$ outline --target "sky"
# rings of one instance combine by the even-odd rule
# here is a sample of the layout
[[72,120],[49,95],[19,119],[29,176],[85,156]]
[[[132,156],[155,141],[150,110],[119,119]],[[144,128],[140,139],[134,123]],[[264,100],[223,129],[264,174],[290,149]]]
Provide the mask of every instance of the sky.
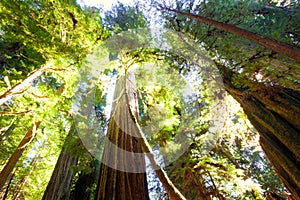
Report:
[[[97,7],[101,7],[101,5],[103,5],[105,10],[109,10],[113,4],[117,4],[118,0],[77,0],[77,1],[80,5],[93,6]],[[129,4],[133,2],[133,0],[119,0],[119,2],[121,2],[125,4]]]

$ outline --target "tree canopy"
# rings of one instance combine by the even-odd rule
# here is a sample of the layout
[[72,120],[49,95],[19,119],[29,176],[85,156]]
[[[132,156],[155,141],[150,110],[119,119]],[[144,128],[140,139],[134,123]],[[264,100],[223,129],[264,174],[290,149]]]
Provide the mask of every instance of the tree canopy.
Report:
[[300,3],[296,1],[226,1],[156,0],[136,2],[133,7],[119,2],[108,11],[94,7],[80,7],[76,1],[28,0],[21,1],[1,0],[0,5],[0,194],[0,199],[98,199],[272,199],[300,199],[300,141],[299,56],[300,48],[299,37]]

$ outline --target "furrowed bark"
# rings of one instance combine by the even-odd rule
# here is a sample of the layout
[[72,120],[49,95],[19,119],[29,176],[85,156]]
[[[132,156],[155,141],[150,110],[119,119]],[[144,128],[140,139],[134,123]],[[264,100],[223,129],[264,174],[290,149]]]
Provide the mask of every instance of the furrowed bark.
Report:
[[[125,94],[128,108],[130,116],[138,132],[137,133],[139,138],[139,142],[141,143],[143,150],[144,153],[146,153],[149,160],[157,176],[161,182],[163,186],[172,200],[184,200],[186,199],[180,192],[172,182],[169,178],[165,171],[162,169],[160,165],[156,159],[154,154],[150,145],[146,139],[144,134],[140,126],[137,118],[134,112],[133,111],[137,108],[131,107],[133,105],[129,103],[130,101],[130,96],[132,91],[127,91],[126,89]],[[127,88],[127,84],[129,83],[130,85],[130,81],[125,80],[125,87],[123,88]]]
[[226,91],[240,103],[244,111],[251,123],[258,131],[260,135],[260,143],[266,155],[279,177],[291,193],[292,198],[296,199],[300,199],[300,135],[300,131],[299,127],[300,121],[300,111],[299,113],[300,104],[299,91],[296,91],[278,86],[268,86],[258,83],[254,83],[257,88],[247,89],[248,90],[235,88],[231,81],[233,74],[227,71],[227,73],[222,67],[223,73],[223,80]]
[[[95,197],[96,200],[147,200],[149,199],[146,176],[146,169],[145,158],[143,154],[142,146],[138,139],[136,127],[132,122],[129,114],[124,93],[124,82],[126,77],[123,76],[118,78],[116,85],[114,100],[111,116],[108,129],[107,138],[104,149]],[[130,97],[130,104],[134,110],[134,114],[138,117],[138,107],[137,96],[135,93],[135,84],[130,84],[126,89],[132,94]],[[131,79],[133,83],[135,81]]]
[[[66,147],[64,146],[60,154],[53,172],[42,198],[44,200],[66,200],[70,199],[72,181],[75,174],[74,173],[71,169],[71,167],[76,165],[79,157],[71,155],[70,152],[66,152]],[[66,136],[66,141],[71,138],[74,134],[75,128],[75,126],[73,125],[67,137]]]

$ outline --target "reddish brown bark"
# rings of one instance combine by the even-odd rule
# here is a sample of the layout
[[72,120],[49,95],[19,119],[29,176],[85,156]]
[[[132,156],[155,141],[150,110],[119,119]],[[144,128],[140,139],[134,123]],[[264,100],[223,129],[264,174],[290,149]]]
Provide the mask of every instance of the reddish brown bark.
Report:
[[[105,146],[100,169],[98,185],[97,186],[95,198],[97,200],[104,200],[108,199],[113,200],[149,200],[146,176],[146,169],[145,160],[141,144],[138,142],[137,131],[134,124],[131,122],[126,102],[124,91],[125,78],[129,77],[120,77],[117,82],[115,93],[114,102],[107,134],[107,140]],[[130,77],[130,81],[132,84],[128,85],[127,89],[130,94],[130,102],[131,106],[134,110],[135,115],[138,116],[137,96],[135,90],[135,83]]]
[[[138,107],[137,103],[133,104],[133,105],[130,103],[133,96],[135,99],[137,95],[129,90],[125,90],[125,96],[130,117],[136,130],[136,133],[138,138],[138,142],[141,144],[143,152],[147,153],[147,156],[157,176],[158,177],[169,196],[172,200],[186,200],[186,199],[176,187],[169,178],[164,170],[163,170],[158,162],[155,157],[150,145],[147,140],[144,133],[139,125],[139,123],[136,112],[138,112]],[[129,80],[125,82],[125,87],[123,88],[127,88],[127,85],[131,85],[133,83],[132,79],[129,79]],[[130,75],[133,76],[133,74]]]
[[[43,195],[43,200],[65,200],[70,198],[71,190],[71,186],[74,175],[74,173],[71,169],[71,167],[76,165],[79,157],[71,155],[71,153],[66,151],[66,142],[60,154],[53,172],[49,182],[48,183],[47,187]],[[76,129],[73,125],[66,139],[67,142],[71,137],[72,137],[75,130]]]
[[241,105],[248,118],[252,124],[258,131],[260,135],[260,143],[267,157],[278,175],[287,188],[291,192],[293,199],[300,199],[300,135],[299,136],[300,131],[299,127],[300,121],[300,104],[299,91],[289,89],[278,86],[267,86],[261,83],[252,83],[255,87],[247,89],[237,89],[232,83],[232,78],[235,74],[222,67],[224,84],[226,91],[236,99]]

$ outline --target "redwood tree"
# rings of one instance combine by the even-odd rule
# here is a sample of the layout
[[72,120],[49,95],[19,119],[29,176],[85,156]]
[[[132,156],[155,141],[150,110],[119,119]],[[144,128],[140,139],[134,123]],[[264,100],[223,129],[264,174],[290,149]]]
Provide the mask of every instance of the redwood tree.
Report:
[[213,20],[197,15],[189,13],[186,13],[178,10],[160,6],[162,8],[161,9],[173,12],[179,15],[187,17],[191,19],[194,19],[198,21],[223,30],[237,35],[244,38],[248,39],[251,41],[264,46],[278,53],[285,55],[298,61],[300,61],[300,48],[284,43],[274,40],[241,28],[234,26],[230,24],[223,23]]
[[300,144],[299,135],[300,131],[299,127],[300,121],[300,103],[299,92],[291,89],[284,88],[280,86],[267,86],[256,82],[256,88],[248,90],[236,88],[232,83],[233,74],[227,70],[223,72],[223,78],[225,85],[226,91],[236,99],[241,105],[248,118],[252,124],[258,131],[260,134],[260,143],[267,157],[270,161],[279,176],[294,198],[295,199],[300,199],[300,184],[299,180],[300,174]]
[[[248,9],[248,13],[241,13],[235,8],[241,5],[246,8],[245,4],[241,3],[228,3],[225,9],[221,1],[216,2],[210,1],[199,3],[188,0],[176,3],[176,8],[171,9],[164,6],[160,7],[166,11],[165,16],[168,20],[167,25],[175,29],[188,34],[200,41],[215,58],[215,61],[222,74],[226,91],[236,99],[242,106],[250,121],[260,134],[260,143],[267,157],[275,169],[280,178],[291,193],[294,199],[299,199],[300,184],[299,180],[300,172],[300,142],[299,138],[300,126],[300,112],[299,85],[299,47],[296,45],[299,44],[298,31],[292,28],[297,21],[296,18],[300,15],[287,16],[282,15],[275,17],[281,13],[275,12],[262,13],[263,17],[256,15],[258,4],[255,4],[252,11]],[[284,30],[279,29],[277,36],[281,41],[289,41],[289,50],[282,52],[286,45],[280,47],[280,43],[274,44],[272,48],[262,43],[270,39],[256,34],[252,34],[249,32],[236,27],[243,27],[247,29],[262,28],[269,29],[270,35],[277,31],[266,22],[268,18],[273,19],[274,23],[280,23],[285,25]],[[261,44],[273,50],[271,52],[266,49],[257,46],[254,42]],[[253,42],[245,42],[244,38],[250,39]],[[286,55],[296,60],[293,60],[281,55]],[[229,32],[239,35],[238,37],[228,33]],[[258,22],[264,27],[257,27]],[[287,55],[288,51],[295,56]],[[279,19],[285,19],[290,18],[284,22]],[[275,40],[267,42],[271,45]],[[214,19],[221,19],[221,23]],[[291,29],[294,32],[286,32]],[[231,10],[232,13],[225,13]],[[190,14],[194,12],[198,14]],[[265,31],[264,35],[268,35]]]
[[130,73],[118,78],[116,85],[112,110],[107,134],[107,138],[103,153],[95,199],[100,200],[110,199],[131,200],[135,199],[138,200],[149,199],[146,176],[146,169],[145,160],[141,143],[139,142],[138,131],[135,125],[132,121],[129,113],[124,90],[125,79],[129,79],[126,89],[129,96],[130,107],[133,109],[134,114],[138,117],[138,104],[136,90],[135,91],[134,75]]
[[68,140],[72,139],[72,136],[74,136],[75,127],[73,125],[67,137],[64,145],[56,163],[55,167],[46,189],[43,195],[43,200],[59,200],[68,199],[70,198],[71,188],[72,181],[75,174],[74,173],[71,168],[77,165],[78,157],[73,155],[69,152],[66,149],[67,144]]

